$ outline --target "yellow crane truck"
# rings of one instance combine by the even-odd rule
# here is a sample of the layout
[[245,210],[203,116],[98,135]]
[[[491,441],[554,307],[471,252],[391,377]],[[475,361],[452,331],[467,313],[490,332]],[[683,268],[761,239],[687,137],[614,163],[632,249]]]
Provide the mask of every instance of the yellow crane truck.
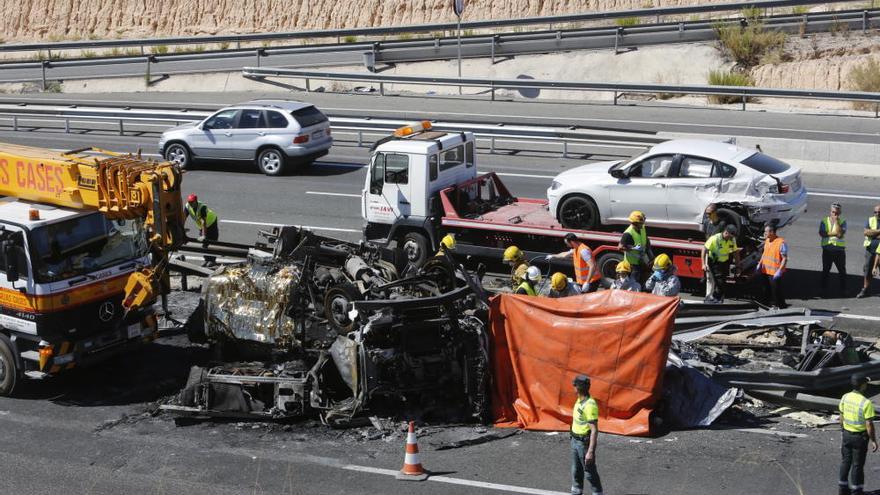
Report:
[[21,377],[43,378],[123,352],[157,336],[157,316],[152,308],[158,297],[166,295],[168,253],[184,242],[183,211],[180,190],[181,174],[175,165],[91,148],[64,152],[0,143],[0,338],[0,396],[10,395]]

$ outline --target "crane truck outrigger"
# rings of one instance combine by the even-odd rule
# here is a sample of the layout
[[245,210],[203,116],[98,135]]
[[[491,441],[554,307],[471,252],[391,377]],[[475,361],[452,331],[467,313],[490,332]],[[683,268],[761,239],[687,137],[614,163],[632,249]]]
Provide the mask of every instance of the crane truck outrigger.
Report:
[[167,255],[185,241],[180,190],[181,174],[176,166],[93,148],[56,152],[38,148],[0,143],[0,326],[0,396],[11,394],[21,376],[42,378],[113,355],[157,337],[157,317],[152,308],[159,295],[167,294]]

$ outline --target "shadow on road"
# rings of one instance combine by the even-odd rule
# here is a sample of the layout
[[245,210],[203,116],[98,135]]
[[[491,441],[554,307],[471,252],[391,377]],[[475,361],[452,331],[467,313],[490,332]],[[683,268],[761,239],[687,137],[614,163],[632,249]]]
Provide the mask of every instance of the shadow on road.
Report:
[[83,407],[93,407],[136,404],[154,402],[166,396],[175,394],[185,385],[191,366],[208,362],[209,354],[206,348],[189,345],[186,336],[174,336],[156,341],[130,353],[113,357],[106,361],[91,367],[73,370],[55,377],[40,381],[24,380],[14,394],[17,399],[32,400],[47,400],[60,405]]
[[[311,176],[319,177],[344,175],[352,173],[362,173],[363,164],[357,163],[325,162],[320,160],[311,165],[300,167],[293,171],[285,174],[283,177]],[[227,162],[201,162],[190,169],[194,171],[224,172],[262,175],[257,167],[252,161],[232,162]]]

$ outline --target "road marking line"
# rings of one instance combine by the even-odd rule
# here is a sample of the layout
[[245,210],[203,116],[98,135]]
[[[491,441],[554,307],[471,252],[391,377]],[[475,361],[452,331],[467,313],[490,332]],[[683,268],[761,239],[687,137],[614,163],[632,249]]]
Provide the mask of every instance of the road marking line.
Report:
[[278,227],[289,226],[293,225],[305,229],[339,232],[360,233],[362,230],[354,229],[339,228],[303,225],[285,224],[250,221],[230,220],[221,218],[220,223],[240,224],[247,225],[256,225]]
[[808,196],[814,196],[831,197],[855,199],[880,200],[880,197],[875,196],[857,195],[850,194],[832,193],[810,192],[808,190]]
[[311,191],[306,191],[306,194],[314,195],[333,196],[343,197],[360,198],[361,196],[360,194],[340,193],[331,192]]
[[[511,493],[519,493],[535,495],[567,495],[568,492],[562,492],[530,488],[511,485],[500,484],[441,476],[429,476],[426,480],[436,482],[467,486],[500,491]],[[395,470],[348,464],[339,467],[345,470],[383,475],[388,476],[396,476],[399,472]]]
[[799,438],[808,438],[808,435],[799,433],[795,433],[779,431],[771,430],[766,430],[755,428],[739,428],[732,431],[738,431],[743,432],[754,433],[777,436]]
[[840,313],[835,316],[847,319],[854,319],[872,321],[880,321],[880,317],[865,315],[841,313]]

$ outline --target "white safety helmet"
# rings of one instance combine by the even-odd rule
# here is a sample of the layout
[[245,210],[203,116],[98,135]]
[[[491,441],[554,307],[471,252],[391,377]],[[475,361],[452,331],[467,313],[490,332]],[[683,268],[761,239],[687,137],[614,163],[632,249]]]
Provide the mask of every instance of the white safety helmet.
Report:
[[526,272],[526,280],[534,283],[539,281],[541,277],[541,273],[538,267],[534,266],[530,266]]

